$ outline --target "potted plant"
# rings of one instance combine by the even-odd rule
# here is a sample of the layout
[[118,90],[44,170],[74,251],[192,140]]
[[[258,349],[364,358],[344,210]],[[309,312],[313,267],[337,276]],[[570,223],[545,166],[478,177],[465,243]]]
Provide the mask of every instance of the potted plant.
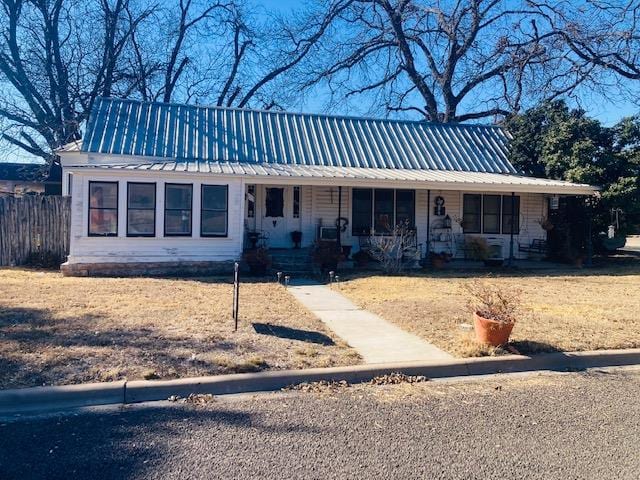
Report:
[[260,233],[257,231],[250,231],[248,232],[247,233],[247,238],[250,244],[251,249],[256,249],[257,247],[258,242],[260,238]]
[[302,233],[303,232],[295,230],[297,231],[293,231],[290,233],[292,241],[294,245],[294,248],[299,249],[301,245],[302,237]]
[[548,232],[552,230],[554,227],[553,223],[551,221],[548,217],[543,217],[538,220],[538,222],[542,229]]
[[435,253],[437,252],[432,252],[429,257],[431,265],[434,269],[443,269],[445,265],[450,259],[450,255],[445,252]]
[[362,268],[366,268],[371,258],[369,254],[366,250],[362,249],[352,255],[352,259],[353,259],[357,267]]
[[267,271],[270,267],[272,263],[272,260],[265,248],[257,248],[255,249],[244,251],[243,258],[250,270],[251,274],[258,276],[262,276],[266,275]]
[[324,273],[337,270],[338,264],[343,258],[341,250],[337,248],[336,242],[328,241],[319,241],[314,248],[313,255],[314,262],[319,265],[320,269]]
[[475,334],[478,342],[498,347],[507,343],[521,308],[520,291],[506,288],[493,284],[476,281],[467,285],[466,289],[470,295],[469,306],[473,313]]

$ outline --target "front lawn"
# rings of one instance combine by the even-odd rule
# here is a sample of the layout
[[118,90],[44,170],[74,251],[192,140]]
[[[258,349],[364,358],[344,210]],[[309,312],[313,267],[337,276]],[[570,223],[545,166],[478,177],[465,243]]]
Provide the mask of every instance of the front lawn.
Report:
[[[558,350],[571,351],[616,348],[640,348],[640,267],[637,262],[631,265],[598,269],[516,272],[503,271],[489,280],[505,287],[515,287],[523,291],[523,301],[526,312],[514,328],[512,336],[513,346],[522,353],[533,353]],[[467,294],[462,286],[477,276],[477,273],[444,272],[391,277],[379,275],[349,280],[339,284],[340,291],[356,303],[405,329],[418,335],[456,356],[475,356],[491,353],[485,348],[479,347],[473,340],[471,313],[467,309]]]
[[243,283],[241,287],[240,328],[234,334],[231,316],[232,287],[227,279],[72,278],[62,277],[59,273],[0,267],[0,388],[146,378],[169,378],[272,369],[318,367],[359,363],[358,355],[329,332],[320,321],[302,307],[279,284],[264,282]]

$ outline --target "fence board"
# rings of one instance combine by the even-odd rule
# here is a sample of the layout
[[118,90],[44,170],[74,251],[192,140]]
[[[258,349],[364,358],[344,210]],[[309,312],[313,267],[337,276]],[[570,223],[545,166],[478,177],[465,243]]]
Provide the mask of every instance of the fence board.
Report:
[[11,197],[0,197],[0,265],[23,265],[31,253],[39,253],[46,252],[60,257],[64,261],[69,252],[70,213],[71,197],[53,196],[26,196],[17,198]]

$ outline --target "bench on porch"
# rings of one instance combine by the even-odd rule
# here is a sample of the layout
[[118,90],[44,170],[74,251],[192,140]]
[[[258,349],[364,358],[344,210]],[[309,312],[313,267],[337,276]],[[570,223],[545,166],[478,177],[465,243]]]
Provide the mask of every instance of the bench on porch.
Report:
[[547,254],[547,244],[546,240],[542,239],[533,239],[531,244],[527,245],[519,244],[519,251],[522,252],[540,254]]

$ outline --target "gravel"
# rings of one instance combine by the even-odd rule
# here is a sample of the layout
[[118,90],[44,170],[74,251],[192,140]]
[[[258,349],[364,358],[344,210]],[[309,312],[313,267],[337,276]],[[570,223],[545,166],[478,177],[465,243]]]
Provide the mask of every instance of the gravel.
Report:
[[294,391],[265,395],[222,397],[202,403],[163,402],[119,410],[97,410],[86,413],[0,423],[0,477],[4,479],[55,478],[163,478],[171,479],[216,478],[252,479],[261,478],[326,479],[357,478],[476,479],[499,478],[538,479],[636,479],[640,477],[640,401],[640,371],[620,371],[499,377],[480,381],[400,383],[396,385],[362,385],[334,389],[330,395]]

